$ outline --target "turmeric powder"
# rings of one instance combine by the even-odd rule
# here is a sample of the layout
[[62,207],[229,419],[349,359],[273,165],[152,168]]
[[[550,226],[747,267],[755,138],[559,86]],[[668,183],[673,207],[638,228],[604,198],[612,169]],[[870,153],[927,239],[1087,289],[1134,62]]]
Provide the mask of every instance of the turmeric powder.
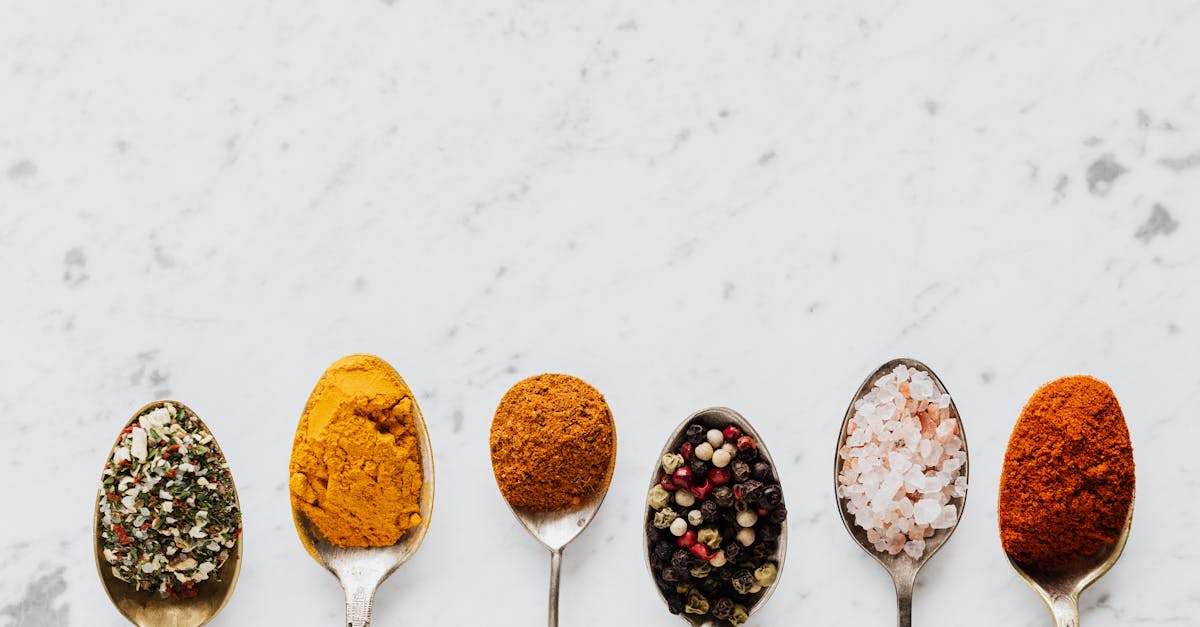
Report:
[[342,358],[330,366],[318,382],[304,410],[294,440],[290,464],[289,490],[294,511],[306,517],[326,540],[339,547],[378,547],[395,545],[408,529],[421,524],[419,509],[423,477],[415,416],[419,413],[410,388],[391,366],[376,356],[358,354]]

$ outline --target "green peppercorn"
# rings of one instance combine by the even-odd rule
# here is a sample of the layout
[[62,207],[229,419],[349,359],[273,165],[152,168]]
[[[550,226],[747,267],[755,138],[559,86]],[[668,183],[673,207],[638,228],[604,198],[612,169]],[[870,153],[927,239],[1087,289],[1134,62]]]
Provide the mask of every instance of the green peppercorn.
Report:
[[661,465],[665,473],[669,475],[674,473],[679,468],[685,464],[685,460],[683,456],[677,453],[665,453],[661,459]]
[[746,607],[740,604],[735,604],[733,614],[729,620],[731,624],[736,626],[741,625],[748,621],[749,615]]
[[708,577],[712,569],[708,562],[700,559],[697,564],[693,565],[689,572],[692,577],[696,579],[702,579]]
[[652,524],[656,529],[667,529],[678,516],[678,515],[674,510],[669,507],[665,507],[655,513]]
[[661,485],[656,485],[649,490],[647,501],[650,507],[656,510],[661,509],[666,506],[670,501],[670,495]]
[[767,562],[754,571],[754,579],[757,584],[764,587],[772,585],[776,580],[778,572],[777,566],[771,562]]
[[705,527],[700,529],[697,535],[697,541],[711,548],[716,549],[720,547],[722,538],[718,531],[714,528],[710,527]]
[[710,605],[708,600],[697,590],[693,589],[688,595],[685,607],[685,612],[692,614],[704,614],[708,613]]

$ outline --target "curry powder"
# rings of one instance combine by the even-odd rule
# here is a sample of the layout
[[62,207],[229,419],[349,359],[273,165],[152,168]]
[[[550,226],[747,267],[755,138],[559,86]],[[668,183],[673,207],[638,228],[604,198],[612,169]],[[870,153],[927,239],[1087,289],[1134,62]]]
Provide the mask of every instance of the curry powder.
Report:
[[307,517],[326,540],[340,547],[378,547],[395,545],[407,530],[421,523],[419,509],[423,475],[414,414],[418,411],[411,391],[397,372],[382,359],[368,355],[352,355],[336,361],[321,377],[308,401],[296,433],[291,457],[289,487],[293,509]]

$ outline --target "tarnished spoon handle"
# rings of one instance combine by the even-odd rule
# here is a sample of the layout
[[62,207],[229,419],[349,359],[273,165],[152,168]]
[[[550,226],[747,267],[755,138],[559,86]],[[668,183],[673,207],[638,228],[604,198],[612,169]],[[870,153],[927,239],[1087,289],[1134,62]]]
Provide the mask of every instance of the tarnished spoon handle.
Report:
[[913,590],[916,572],[914,570],[911,574],[907,573],[894,573],[893,578],[896,590],[897,598],[897,623],[899,627],[911,627],[912,621],[912,604]]
[[1055,621],[1056,627],[1079,627],[1080,619],[1079,620],[1078,598],[1073,595],[1059,595],[1054,597],[1050,605],[1050,608]]
[[562,549],[551,550],[551,569],[549,598],[548,627],[558,627],[558,616],[559,594],[561,576],[562,554]]
[[371,614],[373,606],[373,600],[378,583],[370,584],[358,583],[345,585],[344,590],[346,602],[346,627],[369,627],[371,620]]

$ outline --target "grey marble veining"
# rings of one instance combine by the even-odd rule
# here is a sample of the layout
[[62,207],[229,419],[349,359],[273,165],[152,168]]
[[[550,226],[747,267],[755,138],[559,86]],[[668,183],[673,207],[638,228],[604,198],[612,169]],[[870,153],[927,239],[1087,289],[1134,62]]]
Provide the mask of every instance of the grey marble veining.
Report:
[[1018,625],[1048,625],[1048,613],[1006,564],[997,541],[995,499],[1006,438],[1024,402],[1039,384],[1063,374],[1091,373],[1112,383],[1130,422],[1140,482],[1133,531],[1122,561],[1081,599],[1085,625],[1191,624],[1200,610],[1195,538],[1200,334],[1200,83],[1200,2],[1168,2],[1137,8],[1090,3],[964,5],[899,2],[867,8],[827,2],[751,6],[684,3],[511,4],[488,9],[366,0],[357,3],[9,4],[0,23],[0,467],[10,479],[0,530],[0,626],[120,625],[96,578],[88,535],[98,472],[120,425],[144,402],[170,396],[192,405],[216,434],[231,462],[245,511],[245,565],[236,595],[214,625],[339,625],[343,605],[336,582],[300,549],[289,516],[285,474],[293,429],[312,386],[328,364],[346,352],[373,351],[391,362],[415,388],[436,449],[438,497],[431,530],[419,554],[380,589],[375,622],[397,624],[539,624],[545,612],[546,554],[513,522],[491,478],[486,435],[497,400],[514,381],[547,370],[585,377],[608,397],[618,426],[619,456],[609,497],[592,527],[567,550],[560,609],[563,624],[675,625],[651,587],[639,546],[644,479],[663,437],[684,416],[707,405],[727,405],[746,415],[771,443],[791,510],[788,566],[773,598],[751,624],[891,624],[894,608],[890,581],[841,529],[830,487],[830,463],[843,410],[862,377],[891,356],[921,358],[945,379],[972,436],[971,489],[962,525],[917,581],[913,621],[927,625]]

